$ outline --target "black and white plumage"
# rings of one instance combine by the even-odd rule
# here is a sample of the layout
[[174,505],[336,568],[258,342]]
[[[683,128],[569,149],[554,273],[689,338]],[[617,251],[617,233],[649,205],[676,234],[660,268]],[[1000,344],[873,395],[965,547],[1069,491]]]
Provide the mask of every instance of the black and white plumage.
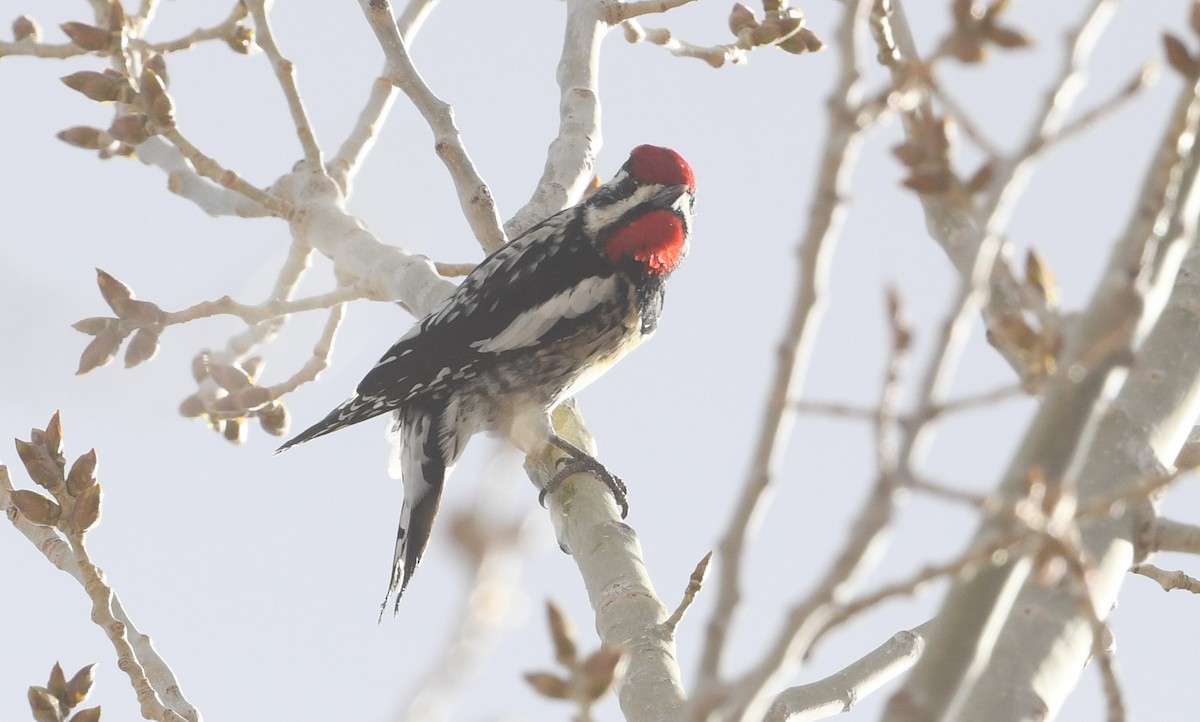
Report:
[[662,309],[664,281],[687,254],[695,187],[691,167],[673,150],[646,145],[635,148],[617,175],[586,200],[547,219],[483,260],[450,297],[394,344],[359,384],[355,394],[323,419],[281,446],[281,450],[387,412],[393,415],[391,434],[396,448],[390,469],[404,478],[405,495],[387,599],[403,593],[427,545],[445,480],[471,436],[482,431],[503,435],[529,455],[552,443],[572,455],[571,469],[590,468],[607,474],[597,461],[554,436],[549,420],[552,409],[589,383],[654,332]]

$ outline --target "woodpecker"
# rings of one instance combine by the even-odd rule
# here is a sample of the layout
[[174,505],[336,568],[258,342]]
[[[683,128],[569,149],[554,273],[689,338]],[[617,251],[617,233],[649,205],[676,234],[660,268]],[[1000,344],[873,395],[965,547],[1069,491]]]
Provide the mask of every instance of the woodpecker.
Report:
[[388,471],[403,478],[405,495],[396,541],[391,579],[383,608],[395,594],[396,609],[427,545],[445,481],[471,436],[482,431],[503,436],[527,454],[537,454],[551,443],[570,457],[550,483],[549,491],[571,473],[588,469],[608,484],[625,513],[624,485],[594,458],[554,434],[549,417],[554,408],[591,382],[656,331],[663,304],[665,281],[688,253],[695,189],[693,170],[679,154],[668,148],[644,145],[636,147],[618,173],[587,199],[548,218],[483,260],[450,296],[393,345],[359,383],[356,393],[318,422],[282,445],[277,452],[385,413],[391,413],[389,432],[394,448]]

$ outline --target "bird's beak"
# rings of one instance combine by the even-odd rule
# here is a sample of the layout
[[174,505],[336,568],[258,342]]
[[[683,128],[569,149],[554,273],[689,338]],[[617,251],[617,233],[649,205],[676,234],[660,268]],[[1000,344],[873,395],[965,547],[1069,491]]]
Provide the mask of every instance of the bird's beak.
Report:
[[653,197],[650,202],[653,208],[664,210],[670,210],[682,215],[691,215],[692,197],[687,186],[683,185],[676,185],[665,188]]

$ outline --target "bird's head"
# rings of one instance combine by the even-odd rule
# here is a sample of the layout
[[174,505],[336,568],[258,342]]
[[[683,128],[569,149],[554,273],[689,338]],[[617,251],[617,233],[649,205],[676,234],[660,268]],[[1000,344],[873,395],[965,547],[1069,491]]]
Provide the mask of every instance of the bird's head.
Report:
[[672,149],[650,145],[642,145],[633,149],[628,160],[613,178],[598,189],[584,204],[585,231],[595,240],[604,255],[616,264],[631,264],[644,275],[661,278],[670,274],[686,256],[691,228],[695,187],[693,172],[687,162]]

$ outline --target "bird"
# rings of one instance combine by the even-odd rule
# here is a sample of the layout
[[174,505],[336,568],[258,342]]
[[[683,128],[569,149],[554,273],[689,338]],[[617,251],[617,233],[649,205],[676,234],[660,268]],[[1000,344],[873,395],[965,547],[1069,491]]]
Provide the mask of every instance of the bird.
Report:
[[380,614],[394,595],[395,611],[427,547],[446,479],[472,436],[481,432],[504,437],[526,454],[539,454],[549,443],[567,455],[542,497],[569,474],[590,470],[608,485],[626,514],[625,486],[595,458],[555,434],[549,414],[656,332],[663,306],[665,282],[689,251],[696,183],[691,166],[673,149],[652,145],[637,145],[616,174],[584,200],[545,219],[482,260],[450,296],[396,341],[359,383],[354,394],[322,419],[280,446],[276,453],[382,414],[391,414],[388,434],[393,446],[388,472],[403,479],[404,496],[389,586]]

